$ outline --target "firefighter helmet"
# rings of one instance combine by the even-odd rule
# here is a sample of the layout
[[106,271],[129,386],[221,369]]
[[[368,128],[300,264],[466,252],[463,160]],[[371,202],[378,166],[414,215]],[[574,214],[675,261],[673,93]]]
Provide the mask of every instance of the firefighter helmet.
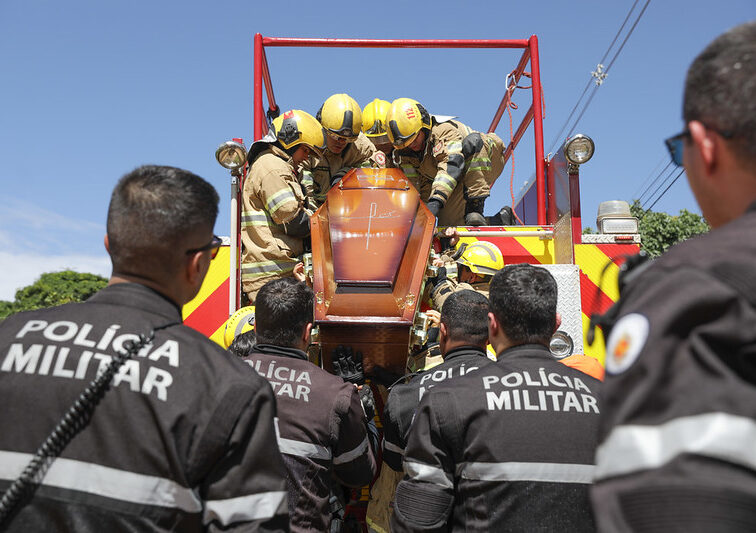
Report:
[[414,141],[418,134],[423,128],[430,129],[432,124],[430,115],[420,103],[410,98],[399,98],[392,102],[387,113],[386,119],[387,133],[389,139],[396,149],[401,149],[407,147]]
[[475,274],[491,276],[500,270],[505,266],[502,253],[497,246],[490,242],[484,241],[477,241],[471,244],[468,244],[457,262],[466,266]]
[[276,139],[281,145],[286,150],[300,144],[304,144],[313,149],[319,154],[325,147],[325,139],[323,129],[319,122],[307,112],[299,110],[290,110],[275,118],[272,123],[272,132]]
[[228,319],[225,325],[224,335],[223,339],[225,348],[229,347],[235,338],[239,334],[254,330],[255,318],[255,306],[247,306],[239,309]]
[[326,100],[317,113],[316,117],[326,131],[336,135],[350,139],[355,139],[359,134],[362,124],[362,112],[356,101],[348,95],[343,93],[332,95]]
[[362,118],[362,131],[377,144],[389,143],[386,126],[386,115],[391,104],[387,101],[376,98],[364,107]]

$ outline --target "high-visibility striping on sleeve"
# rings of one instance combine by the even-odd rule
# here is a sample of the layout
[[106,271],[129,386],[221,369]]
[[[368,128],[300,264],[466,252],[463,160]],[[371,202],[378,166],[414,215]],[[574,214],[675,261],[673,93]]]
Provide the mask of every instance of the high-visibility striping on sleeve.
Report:
[[280,514],[279,510],[285,512],[287,495],[286,491],[273,491],[220,500],[206,500],[203,521],[206,525],[215,520],[224,525],[255,520],[265,520]]
[[444,488],[452,489],[454,486],[451,475],[440,468],[423,463],[405,460],[403,464],[405,473],[408,477],[416,481],[428,482]]
[[595,469],[595,465],[560,463],[523,462],[481,463],[471,462],[458,465],[456,470],[458,475],[466,479],[485,481],[524,481],[566,483],[582,483],[587,484],[592,482]]
[[277,192],[269,197],[267,201],[267,205],[268,211],[272,214],[276,212],[281,206],[287,202],[293,201],[294,203],[298,203],[297,199],[294,193],[288,187]]
[[351,450],[343,453],[333,458],[333,464],[341,464],[349,462],[368,452],[369,445],[367,435],[363,440],[358,446]]
[[614,428],[597,450],[596,480],[627,474],[638,471],[660,467],[682,454],[693,454],[726,461],[745,466],[756,471],[756,446],[743,444],[756,442],[756,423],[753,419],[721,412],[716,412],[677,418],[658,425],[621,425]]
[[315,459],[330,460],[332,455],[330,450],[323,446],[311,443],[278,437],[278,441],[279,451],[284,454],[293,455]]

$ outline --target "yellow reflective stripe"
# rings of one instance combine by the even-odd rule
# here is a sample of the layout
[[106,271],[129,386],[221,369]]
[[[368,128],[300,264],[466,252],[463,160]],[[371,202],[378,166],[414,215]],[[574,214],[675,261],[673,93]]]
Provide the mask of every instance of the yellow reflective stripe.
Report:
[[258,211],[243,211],[241,214],[241,228],[256,226],[269,226],[275,224],[269,214],[263,211]]
[[308,171],[304,171],[301,178],[301,183],[304,185],[310,185],[314,183],[314,178],[311,172]]
[[415,177],[419,176],[417,171],[414,167],[410,166],[401,166],[402,171],[404,172],[405,176],[409,178],[411,177]]
[[252,279],[274,273],[283,273],[292,271],[298,261],[294,260],[270,260],[250,263],[243,265],[241,269],[242,279]]
[[490,169],[492,165],[491,161],[489,157],[475,157],[470,160],[469,170],[484,170]]
[[276,212],[283,204],[289,201],[293,201],[298,204],[295,194],[288,188],[279,191],[274,194],[268,199],[267,204],[268,210],[271,214]]
[[457,181],[448,174],[439,172],[436,176],[433,182],[433,188],[439,187],[447,190],[451,193],[457,185]]
[[460,141],[452,141],[446,144],[446,149],[448,153],[461,153],[462,151],[462,142]]

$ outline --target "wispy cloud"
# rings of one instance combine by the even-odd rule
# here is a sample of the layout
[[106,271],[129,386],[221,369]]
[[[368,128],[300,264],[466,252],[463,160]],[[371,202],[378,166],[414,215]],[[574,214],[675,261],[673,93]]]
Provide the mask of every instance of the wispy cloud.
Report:
[[48,255],[21,253],[11,253],[0,251],[0,300],[14,301],[17,290],[33,283],[44,273],[65,270],[73,270],[79,272],[98,274],[107,278],[111,272],[110,258],[104,252],[101,256],[76,254],[66,255]]
[[33,283],[43,273],[69,269],[81,272],[87,272],[109,277],[111,270],[110,260],[104,249],[102,241],[105,230],[104,225],[42,209],[35,205],[15,198],[6,198],[0,206],[0,300],[14,300],[17,290]]

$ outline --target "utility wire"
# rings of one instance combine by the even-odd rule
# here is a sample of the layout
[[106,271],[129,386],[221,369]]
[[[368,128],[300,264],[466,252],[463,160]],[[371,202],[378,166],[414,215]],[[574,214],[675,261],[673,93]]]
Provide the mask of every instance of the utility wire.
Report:
[[[589,79],[582,93],[565,122],[552,142],[549,152],[553,152],[560,140],[568,124],[578,108],[583,98],[590,87],[593,80]],[[639,22],[651,0],[647,0],[625,37],[619,48],[615,53],[608,66],[603,72],[604,76],[606,75],[622,50]],[[602,65],[609,54],[610,50],[615,44],[619,36],[626,25],[639,0],[635,0],[620,28],[616,34],[612,42],[607,49],[599,64]],[[600,84],[597,84],[585,105],[577,118],[569,129],[570,131],[574,130],[589,106]]]
[[684,169],[680,169],[677,175],[671,182],[649,207],[644,211],[650,211],[656,204],[666,193],[674,184],[680,177],[684,173]]
[[641,203],[643,203],[644,199],[647,200],[654,196],[663,185],[663,184],[667,179],[674,171],[676,167],[672,167],[667,176],[663,179],[661,184],[657,186],[657,184],[662,177],[668,170],[672,165],[672,161],[669,161],[665,167],[656,176],[640,195],[638,198]]
[[633,199],[640,199],[640,196],[637,194],[647,185],[649,181],[655,174],[659,169],[664,161],[668,161],[668,167],[669,165],[669,159],[666,153],[665,153],[654,168],[648,175],[643,182],[633,194]]

